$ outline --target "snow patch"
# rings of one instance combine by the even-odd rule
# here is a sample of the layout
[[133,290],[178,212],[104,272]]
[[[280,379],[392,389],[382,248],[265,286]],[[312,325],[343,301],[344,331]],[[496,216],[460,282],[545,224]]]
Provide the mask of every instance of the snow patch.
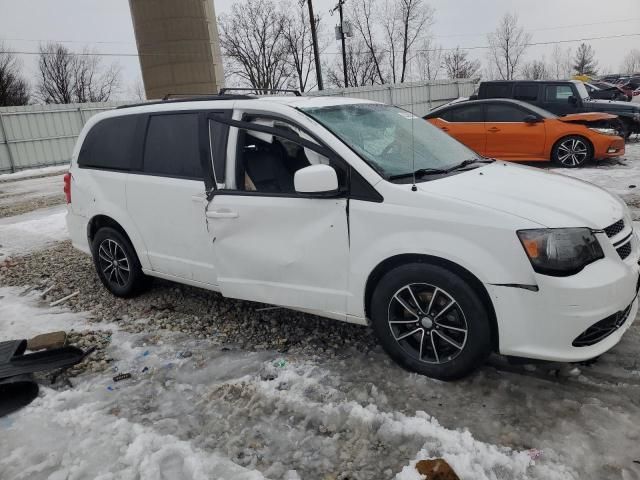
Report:
[[0,260],[15,255],[23,255],[46,247],[56,242],[65,240],[69,238],[65,220],[66,212],[66,206],[63,205],[39,210],[16,216],[0,219]]
[[5,181],[22,179],[35,177],[43,175],[55,174],[56,173],[65,172],[69,170],[69,164],[65,164],[63,165],[46,167],[31,169],[24,170],[17,172],[12,173],[0,174],[0,182]]

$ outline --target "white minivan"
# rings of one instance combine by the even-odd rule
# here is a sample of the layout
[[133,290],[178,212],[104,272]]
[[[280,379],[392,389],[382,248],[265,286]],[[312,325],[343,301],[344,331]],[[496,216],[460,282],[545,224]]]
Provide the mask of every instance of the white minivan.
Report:
[[628,208],[619,198],[590,184],[532,168],[482,158],[427,122],[403,110],[375,102],[336,97],[218,95],[204,98],[184,98],[125,107],[96,115],[87,122],[78,140],[65,186],[68,204],[67,223],[74,246],[92,255],[100,279],[114,295],[128,297],[140,291],[151,275],[219,292],[224,296],[272,304],[371,327],[387,353],[405,368],[439,379],[456,379],[478,367],[492,351],[515,357],[573,362],[594,358],[617,344],[636,316],[640,250]]

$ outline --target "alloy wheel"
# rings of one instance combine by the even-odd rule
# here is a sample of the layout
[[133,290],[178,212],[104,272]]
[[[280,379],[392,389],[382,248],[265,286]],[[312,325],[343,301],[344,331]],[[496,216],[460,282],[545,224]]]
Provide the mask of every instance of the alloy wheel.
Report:
[[108,282],[119,287],[124,287],[128,282],[131,274],[129,261],[121,245],[112,239],[105,239],[100,244],[98,250],[99,262],[101,270]]
[[558,147],[558,161],[565,166],[576,166],[582,164],[587,159],[589,151],[587,145],[582,140],[575,138],[564,140]]
[[389,302],[388,311],[388,323],[393,337],[403,350],[416,360],[431,364],[443,364],[455,359],[464,349],[469,331],[463,310],[453,296],[441,288],[433,285],[422,283],[412,283],[400,288],[393,296]]

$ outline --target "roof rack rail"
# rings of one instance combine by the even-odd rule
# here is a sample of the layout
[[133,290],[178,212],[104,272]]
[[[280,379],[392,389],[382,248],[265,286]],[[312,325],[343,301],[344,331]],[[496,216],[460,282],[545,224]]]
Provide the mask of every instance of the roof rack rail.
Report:
[[238,88],[230,87],[228,88],[223,88],[219,90],[219,95],[225,95],[227,91],[247,91],[254,92],[259,95],[261,91],[262,92],[268,92],[272,93],[277,92],[288,93],[292,93],[296,96],[301,96],[301,92],[299,90],[291,89],[284,89],[262,88]]
[[[157,100],[132,104],[123,105],[116,107],[117,109],[130,108],[139,106],[154,105],[172,103],[176,103],[196,101],[206,101],[229,100],[251,99],[255,97],[247,95],[212,94],[202,94],[191,96],[186,96],[182,97],[183,94],[168,94],[161,100]],[[169,98],[172,96],[179,96],[179,98]]]

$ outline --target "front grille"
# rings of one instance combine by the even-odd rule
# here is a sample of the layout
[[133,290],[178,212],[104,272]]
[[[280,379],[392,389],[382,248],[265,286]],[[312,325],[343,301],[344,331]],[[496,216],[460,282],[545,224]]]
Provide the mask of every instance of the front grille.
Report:
[[578,336],[571,344],[575,347],[581,347],[594,345],[607,337],[624,325],[629,315],[632,305],[631,303],[628,307],[594,324]]
[[604,229],[604,230],[606,234],[609,238],[613,237],[619,233],[624,229],[624,221],[625,220],[621,219],[620,220],[609,226]]
[[631,241],[628,241],[628,242],[621,246],[616,249],[621,259],[626,259],[631,253],[632,249],[631,245]]

